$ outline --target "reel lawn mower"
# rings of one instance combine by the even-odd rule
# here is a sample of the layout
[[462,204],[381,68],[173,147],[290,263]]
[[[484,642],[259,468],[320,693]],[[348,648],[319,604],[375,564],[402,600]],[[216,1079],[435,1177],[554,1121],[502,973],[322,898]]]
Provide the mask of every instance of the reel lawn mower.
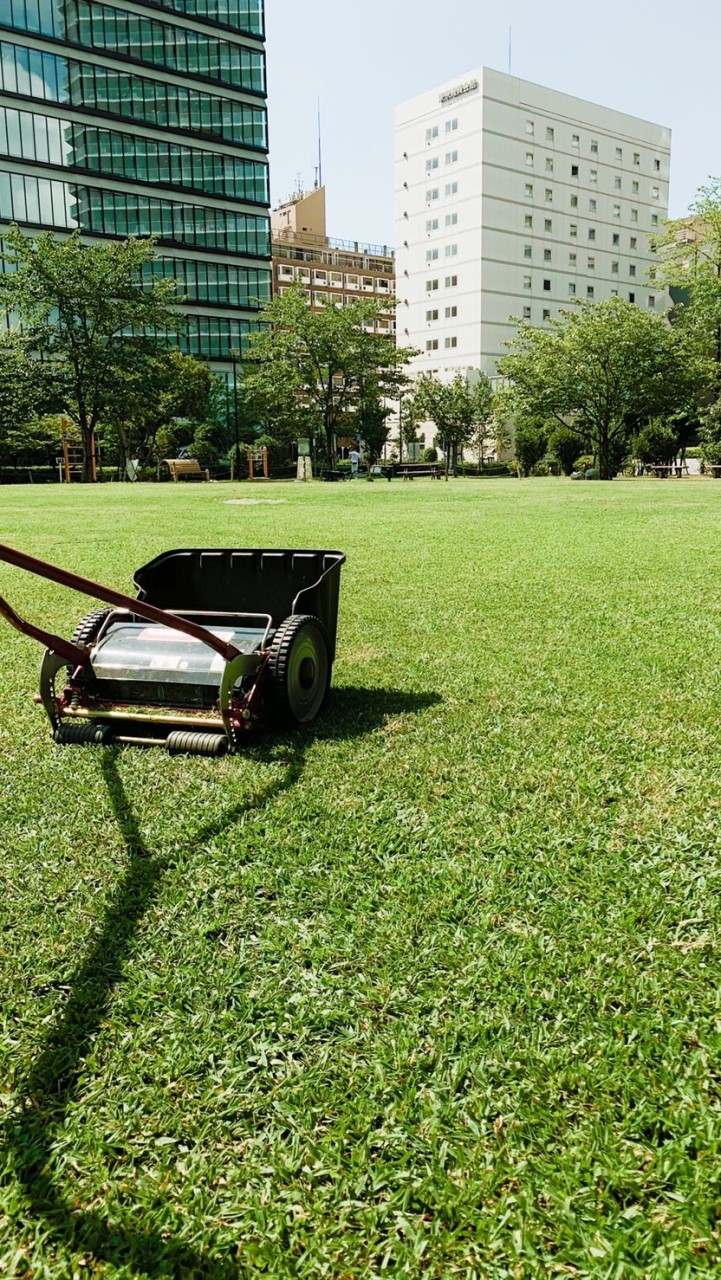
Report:
[[14,627],[47,647],[41,663],[39,696],[59,744],[122,743],[165,746],[170,753],[218,756],[237,750],[250,732],[265,725],[287,728],[310,723],[322,708],[329,687],[335,648],[342,553],[335,551],[248,549],[227,550],[178,549],[164,552],[134,574],[135,599],[0,544],[0,560],[95,598],[109,605],[84,617],[69,642],[24,620],[0,596],[0,614]]

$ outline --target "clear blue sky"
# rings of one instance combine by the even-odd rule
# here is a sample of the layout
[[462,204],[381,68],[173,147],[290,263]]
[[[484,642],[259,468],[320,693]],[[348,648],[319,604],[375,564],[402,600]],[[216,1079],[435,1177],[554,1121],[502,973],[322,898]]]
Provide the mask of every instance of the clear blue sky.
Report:
[[396,103],[481,65],[508,70],[508,24],[513,28],[513,74],[672,128],[671,216],[682,216],[698,186],[721,171],[721,78],[718,71],[721,42],[721,7],[716,0],[606,0],[602,4],[579,0],[415,0],[266,0],[267,19],[272,199],[275,205],[295,188],[298,173],[306,187],[314,183],[317,99],[322,100],[323,176],[328,192],[329,235],[393,244],[393,111]]

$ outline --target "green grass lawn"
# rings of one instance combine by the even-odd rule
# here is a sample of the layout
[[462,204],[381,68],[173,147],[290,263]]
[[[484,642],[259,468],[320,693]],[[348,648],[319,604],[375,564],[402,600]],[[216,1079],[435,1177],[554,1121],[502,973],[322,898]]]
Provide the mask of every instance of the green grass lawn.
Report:
[[[234,1277],[659,1277],[716,1276],[721,1260],[721,485],[699,482],[499,481],[403,484],[0,488],[0,539],[127,591],[136,566],[170,546],[322,546],[345,550],[334,695],[315,727],[216,762],[130,749],[56,748],[34,698],[40,649],[0,622],[0,1099],[3,1111],[0,1194],[0,1276],[29,1278]],[[21,613],[67,635],[90,606],[84,599],[0,565],[0,590]],[[233,495],[265,501],[227,506]]]

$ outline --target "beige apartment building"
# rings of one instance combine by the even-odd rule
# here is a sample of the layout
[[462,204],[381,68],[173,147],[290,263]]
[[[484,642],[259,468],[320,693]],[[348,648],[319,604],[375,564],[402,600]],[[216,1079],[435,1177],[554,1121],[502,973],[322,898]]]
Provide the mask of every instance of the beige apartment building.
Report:
[[[396,263],[391,247],[330,238],[326,230],[326,188],[321,186],[309,192],[299,192],[271,212],[271,226],[273,291],[276,297],[295,284],[302,285],[310,306],[317,310],[326,305],[345,306],[361,297],[392,300],[395,292],[394,272]],[[395,312],[389,301],[389,311],[378,320],[377,331],[392,336],[395,332]]]

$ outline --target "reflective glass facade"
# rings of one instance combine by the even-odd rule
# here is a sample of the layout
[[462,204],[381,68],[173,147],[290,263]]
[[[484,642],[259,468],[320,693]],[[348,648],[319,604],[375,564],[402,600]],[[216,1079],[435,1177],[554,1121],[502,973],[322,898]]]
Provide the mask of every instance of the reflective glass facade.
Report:
[[0,0],[0,228],[13,220],[30,231],[79,229],[90,237],[157,236],[159,256],[148,273],[176,277],[189,320],[179,339],[184,348],[219,363],[229,360],[231,349],[241,350],[271,289],[263,0],[140,0],[132,5],[82,0]]

